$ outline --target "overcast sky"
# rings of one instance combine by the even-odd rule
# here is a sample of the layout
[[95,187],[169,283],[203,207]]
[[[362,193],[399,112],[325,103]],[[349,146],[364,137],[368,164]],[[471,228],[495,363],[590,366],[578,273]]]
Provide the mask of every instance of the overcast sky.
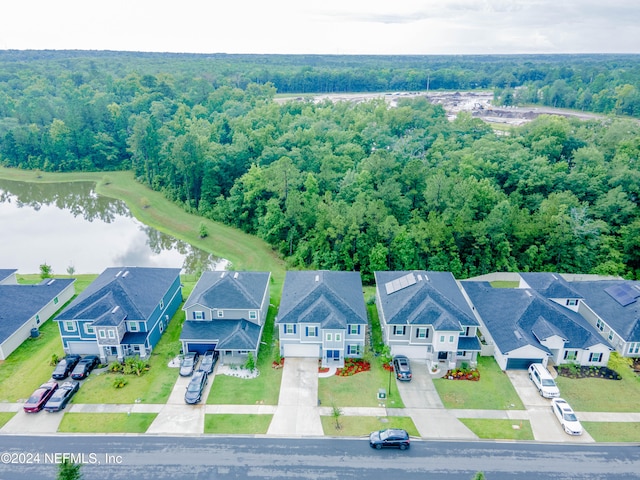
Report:
[[373,54],[478,54],[501,53],[640,53],[640,0],[178,0],[6,0],[0,10],[0,49],[78,49],[210,53]]

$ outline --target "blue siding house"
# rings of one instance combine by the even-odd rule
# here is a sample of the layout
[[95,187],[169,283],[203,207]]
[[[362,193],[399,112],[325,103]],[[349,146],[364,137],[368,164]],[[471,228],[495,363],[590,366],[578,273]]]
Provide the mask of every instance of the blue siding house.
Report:
[[86,354],[98,354],[103,362],[116,360],[121,361],[130,356],[147,357],[158,342],[172,317],[182,303],[182,294],[179,268],[115,267],[107,269],[55,319],[58,324],[65,353]]

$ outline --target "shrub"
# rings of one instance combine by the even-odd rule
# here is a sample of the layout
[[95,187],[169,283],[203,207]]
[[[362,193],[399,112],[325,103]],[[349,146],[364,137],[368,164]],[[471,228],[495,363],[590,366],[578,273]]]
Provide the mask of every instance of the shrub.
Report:
[[256,369],[256,363],[255,358],[252,352],[248,352],[247,359],[244,365],[244,367],[248,370],[252,372]]
[[114,388],[123,388],[128,382],[128,381],[124,376],[120,375],[118,375],[118,376],[114,378],[113,384]]
[[116,373],[120,373],[124,371],[124,365],[119,362],[113,362],[113,363],[109,365],[108,370],[109,372]]
[[59,357],[56,353],[52,354],[51,359],[49,363],[50,366],[55,366],[57,365],[59,361]]

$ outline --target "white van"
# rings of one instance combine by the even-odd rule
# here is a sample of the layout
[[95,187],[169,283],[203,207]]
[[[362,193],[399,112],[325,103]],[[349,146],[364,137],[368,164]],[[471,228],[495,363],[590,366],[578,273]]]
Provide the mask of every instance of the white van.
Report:
[[560,396],[560,392],[549,371],[540,364],[534,363],[528,368],[529,376],[541,395],[546,398],[554,398]]

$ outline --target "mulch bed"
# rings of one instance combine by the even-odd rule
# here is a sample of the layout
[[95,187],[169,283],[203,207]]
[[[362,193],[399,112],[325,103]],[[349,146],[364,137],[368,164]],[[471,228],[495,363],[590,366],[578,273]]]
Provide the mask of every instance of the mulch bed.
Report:
[[480,381],[480,372],[476,369],[471,370],[467,369],[459,369],[461,368],[453,370],[448,370],[444,378],[452,380],[463,380]]
[[370,370],[370,363],[363,360],[346,359],[344,368],[337,369],[336,375],[341,376],[349,376],[353,375],[357,373],[368,371]]
[[607,367],[596,367],[582,366],[578,367],[558,366],[555,368],[560,376],[571,378],[599,378],[617,380],[621,380],[622,378],[617,372]]

